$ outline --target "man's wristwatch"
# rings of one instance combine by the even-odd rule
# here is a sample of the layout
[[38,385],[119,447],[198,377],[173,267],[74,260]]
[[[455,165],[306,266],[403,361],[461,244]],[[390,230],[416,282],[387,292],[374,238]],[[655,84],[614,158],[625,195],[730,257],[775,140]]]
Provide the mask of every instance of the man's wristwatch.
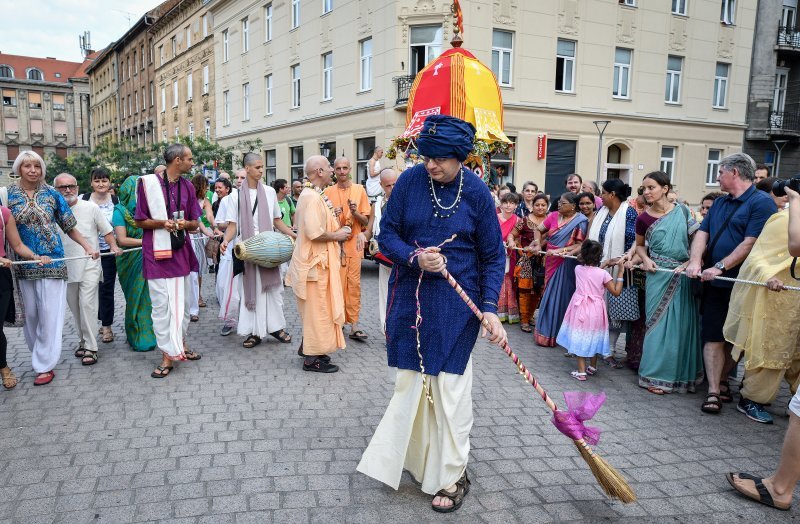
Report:
[[713,267],[719,270],[724,272],[726,268],[724,263],[722,261],[718,261]]

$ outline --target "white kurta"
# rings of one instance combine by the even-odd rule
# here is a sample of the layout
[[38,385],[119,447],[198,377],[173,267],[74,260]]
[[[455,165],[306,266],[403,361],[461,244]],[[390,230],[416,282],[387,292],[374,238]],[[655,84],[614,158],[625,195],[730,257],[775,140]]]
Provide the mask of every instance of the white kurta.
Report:
[[[98,285],[103,275],[100,259],[81,258],[65,261],[68,271],[66,300],[75,321],[75,325],[81,347],[94,352],[98,351],[96,336],[99,303],[98,298]],[[102,209],[91,201],[79,199],[70,208],[77,221],[76,229],[95,251],[99,250],[99,236],[105,236],[113,230]],[[66,257],[84,256],[85,252],[83,248],[60,230],[59,231]]]
[[444,373],[430,378],[433,406],[426,397],[424,390],[424,376],[420,372],[398,369],[394,393],[385,413],[360,461],[356,470],[393,488],[398,489],[403,469],[408,470],[415,479],[422,484],[422,492],[432,495],[456,483],[465,471],[470,450],[469,435],[473,422],[471,389],[472,385],[472,362],[470,358],[463,375]]
[[[231,253],[238,239],[234,238],[229,244],[225,253],[220,258],[219,266],[216,276],[216,292],[218,301],[220,305],[219,314],[220,319],[231,325],[237,322],[239,307],[239,297],[238,276],[234,278],[233,271]],[[215,220],[216,224],[223,224],[230,221],[229,216],[236,216],[238,192],[235,188],[231,194],[224,197],[220,203]]]
[[[283,329],[286,325],[283,309],[283,283],[262,292],[260,274],[256,272],[256,307],[252,312],[245,306],[243,285],[245,280],[239,276],[237,284],[239,297],[239,312],[237,333],[244,336],[253,335],[260,337],[264,337],[270,333]],[[267,197],[267,212],[271,219],[276,218],[280,219],[282,215],[274,189],[268,186],[264,186]],[[254,234],[259,234],[258,220],[264,204],[262,201],[255,209],[254,214],[251,210],[254,227]],[[255,205],[257,189],[248,189],[250,193],[250,201]],[[228,220],[238,224],[239,218],[237,213]],[[240,231],[236,238],[241,241]]]

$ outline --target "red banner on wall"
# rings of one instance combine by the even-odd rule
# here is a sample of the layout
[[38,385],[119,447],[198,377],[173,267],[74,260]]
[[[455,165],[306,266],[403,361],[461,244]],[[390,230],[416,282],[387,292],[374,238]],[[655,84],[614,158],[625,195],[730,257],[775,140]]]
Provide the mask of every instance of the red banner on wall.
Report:
[[547,134],[542,134],[538,136],[537,143],[537,160],[541,160],[546,158],[547,142]]

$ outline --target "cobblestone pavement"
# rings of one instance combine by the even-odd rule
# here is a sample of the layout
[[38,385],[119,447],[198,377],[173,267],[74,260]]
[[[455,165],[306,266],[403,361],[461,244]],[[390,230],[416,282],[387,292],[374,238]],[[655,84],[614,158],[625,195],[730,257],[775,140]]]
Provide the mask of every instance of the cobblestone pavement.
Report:
[[[211,277],[206,278],[204,295],[209,304],[189,330],[190,347],[202,351],[202,361],[179,364],[169,378],[157,381],[148,377],[160,357],[130,351],[120,335],[124,306],[117,290],[116,342],[102,345],[99,364],[85,368],[72,356],[76,340],[69,313],[64,336],[64,350],[52,385],[34,388],[29,354],[20,329],[9,329],[10,363],[22,380],[15,390],[0,392],[0,523],[165,521],[179,523],[425,522],[432,521],[477,522],[618,521],[641,522],[769,522],[800,520],[800,511],[781,512],[745,501],[732,492],[722,474],[729,471],[771,472],[776,465],[787,420],[785,390],[771,409],[776,416],[775,426],[752,423],[728,404],[719,417],[700,413],[700,395],[655,396],[637,387],[635,373],[603,367],[597,376],[582,384],[568,377],[573,362],[562,357],[562,350],[539,348],[515,326],[510,329],[510,341],[558,403],[564,390],[606,391],[609,399],[593,422],[605,430],[596,450],[630,480],[640,500],[628,506],[606,500],[570,441],[553,429],[546,407],[501,351],[480,341],[474,352],[474,423],[469,468],[474,486],[459,513],[442,517],[429,509],[430,497],[422,494],[406,473],[398,493],[356,472],[355,467],[391,396],[378,323],[375,266],[364,262],[362,326],[371,337],[366,345],[348,340],[348,349],[333,359],[343,367],[339,374],[319,375],[302,371],[296,342],[285,346],[271,339],[252,349],[243,349],[240,336],[220,337]],[[291,291],[286,289],[286,314],[291,334],[299,341],[300,325]]]

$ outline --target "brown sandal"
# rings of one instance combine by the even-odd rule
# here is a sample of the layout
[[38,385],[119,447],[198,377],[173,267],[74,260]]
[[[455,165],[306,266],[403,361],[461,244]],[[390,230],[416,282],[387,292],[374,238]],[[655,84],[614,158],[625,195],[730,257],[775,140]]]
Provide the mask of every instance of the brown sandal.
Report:
[[0,369],[0,376],[2,380],[3,387],[8,390],[13,389],[17,384],[17,378],[8,366],[4,368]]
[[453,492],[449,492],[444,489],[440,490],[436,493],[435,497],[442,497],[450,499],[453,503],[452,505],[447,507],[432,505],[431,506],[434,511],[441,513],[448,513],[456,511],[461,507],[463,500],[470,490],[470,482],[466,470],[462,476],[456,483],[456,490]]
[[261,338],[257,336],[253,335],[249,335],[244,341],[243,343],[243,347],[248,348],[252,348],[261,343]]
[[112,329],[110,326],[106,326],[101,328],[102,336],[102,342],[107,343],[113,342],[114,340],[114,334]]

